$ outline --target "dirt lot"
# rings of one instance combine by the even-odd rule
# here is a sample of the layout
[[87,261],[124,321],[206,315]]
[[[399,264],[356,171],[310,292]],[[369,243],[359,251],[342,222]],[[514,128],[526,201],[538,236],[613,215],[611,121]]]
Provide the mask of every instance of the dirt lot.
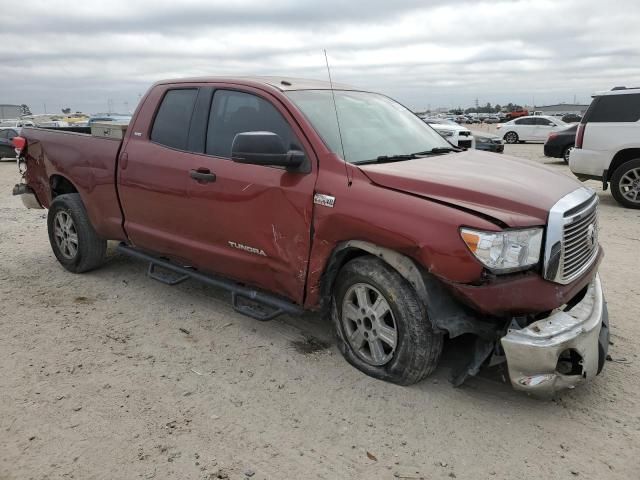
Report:
[[[607,253],[601,272],[609,303],[613,343],[604,373],[593,382],[548,401],[530,399],[487,375],[473,379],[457,390],[447,382],[457,346],[449,344],[448,357],[435,375],[417,386],[402,388],[368,378],[345,363],[333,345],[331,329],[315,315],[260,323],[233,312],[226,293],[190,282],[172,288],[145,278],[145,265],[112,253],[106,267],[78,277],[63,270],[54,259],[47,241],[45,211],[27,211],[9,192],[18,175],[13,163],[0,163],[0,479],[152,479],[313,479],[367,478],[550,479],[562,478],[637,479],[640,466],[640,398],[638,345],[640,341],[640,211],[622,210],[596,182],[589,182],[601,195],[601,241]],[[541,145],[513,145],[506,152],[550,164],[551,168],[570,173],[561,162],[544,159]]]

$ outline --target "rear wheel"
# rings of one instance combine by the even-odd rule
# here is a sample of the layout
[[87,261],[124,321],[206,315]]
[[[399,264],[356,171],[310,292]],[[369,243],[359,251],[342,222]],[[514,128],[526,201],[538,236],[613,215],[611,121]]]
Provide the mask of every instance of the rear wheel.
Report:
[[512,131],[508,131],[504,136],[504,141],[509,144],[513,144],[518,142],[519,138],[517,133]]
[[611,178],[611,192],[617,202],[626,207],[636,209],[640,209],[640,159],[633,159],[619,166],[614,172]]
[[438,364],[442,348],[443,336],[434,332],[422,304],[413,288],[399,273],[382,261],[374,257],[360,257],[346,264],[340,272],[333,294],[332,315],[337,334],[339,348],[346,360],[361,371],[375,378],[403,385],[416,383],[432,373]]
[[562,156],[565,163],[568,164],[569,164],[569,160],[571,151],[573,150],[574,146],[573,144],[572,144],[564,148]]
[[107,242],[98,236],[90,222],[85,208],[78,193],[60,195],[55,197],[49,209],[47,223],[50,243],[55,256],[64,268],[74,273],[81,273],[94,269],[102,264],[106,252]]

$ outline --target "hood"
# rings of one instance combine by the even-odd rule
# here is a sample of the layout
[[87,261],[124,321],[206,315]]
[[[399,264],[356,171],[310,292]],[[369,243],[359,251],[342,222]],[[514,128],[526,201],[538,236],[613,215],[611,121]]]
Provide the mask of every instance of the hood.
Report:
[[383,164],[361,165],[360,169],[373,183],[383,187],[431,199],[474,211],[493,218],[511,227],[526,227],[546,224],[549,210],[560,198],[581,186],[578,181],[534,162],[507,156],[474,150],[468,150],[463,152]]

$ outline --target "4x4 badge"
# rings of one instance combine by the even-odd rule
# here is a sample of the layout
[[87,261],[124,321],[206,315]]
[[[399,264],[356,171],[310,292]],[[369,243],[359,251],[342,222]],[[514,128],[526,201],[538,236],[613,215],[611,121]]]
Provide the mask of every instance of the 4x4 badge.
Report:
[[329,195],[317,193],[314,196],[314,204],[324,206],[329,208],[333,208],[335,203],[335,197]]

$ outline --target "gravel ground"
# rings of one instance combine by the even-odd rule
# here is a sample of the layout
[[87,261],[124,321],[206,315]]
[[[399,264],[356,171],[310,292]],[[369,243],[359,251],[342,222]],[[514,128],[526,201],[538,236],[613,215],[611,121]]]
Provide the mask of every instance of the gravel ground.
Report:
[[[496,376],[485,374],[456,389],[447,382],[458,345],[448,343],[444,365],[430,378],[415,387],[399,387],[368,378],[344,362],[333,344],[331,330],[315,314],[260,323],[233,312],[225,292],[189,282],[171,288],[146,278],[144,264],[113,254],[103,269],[84,275],[70,275],[56,263],[47,241],[45,211],[26,210],[9,192],[17,177],[14,163],[0,163],[0,283],[0,479],[154,479],[314,479],[363,478],[554,479],[558,478],[637,479],[640,465],[639,340],[640,275],[637,251],[640,240],[640,211],[622,210],[596,182],[588,183],[601,196],[601,241],[607,253],[601,271],[612,322],[611,358],[600,377],[551,401],[535,400],[513,391]],[[507,145],[507,153],[528,158],[570,174],[562,162],[543,158],[541,145]]]

